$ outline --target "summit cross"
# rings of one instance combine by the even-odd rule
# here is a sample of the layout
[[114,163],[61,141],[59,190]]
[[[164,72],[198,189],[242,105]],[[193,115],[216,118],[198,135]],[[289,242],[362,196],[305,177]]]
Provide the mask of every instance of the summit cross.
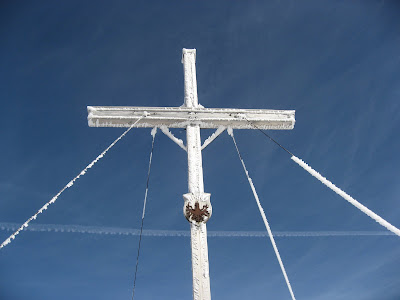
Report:
[[[183,212],[186,218],[190,222],[193,283],[193,300],[211,300],[206,222],[211,218],[212,210],[210,199],[210,194],[204,192],[202,164],[202,150],[207,146],[227,128],[240,129],[293,129],[295,121],[295,110],[241,109],[205,108],[198,103],[196,72],[196,49],[183,49],[182,60],[184,71],[184,104],[179,107],[132,107],[88,106],[88,124],[92,127],[131,127],[136,122],[135,127],[157,127],[182,148],[187,152],[188,164],[188,193],[183,195],[184,201]],[[168,128],[186,128],[186,145],[172,134]],[[202,145],[200,135],[200,128],[215,128],[216,130]]]

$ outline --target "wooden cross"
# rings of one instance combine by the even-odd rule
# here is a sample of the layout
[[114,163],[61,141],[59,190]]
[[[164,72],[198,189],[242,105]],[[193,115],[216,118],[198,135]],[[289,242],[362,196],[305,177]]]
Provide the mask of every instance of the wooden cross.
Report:
[[[196,56],[196,49],[183,49],[182,61],[184,68],[184,104],[180,107],[134,107],[88,106],[88,124],[92,127],[131,127],[134,122],[139,121],[134,127],[158,127],[171,139],[187,152],[188,162],[188,193],[183,195],[184,199],[183,213],[190,223],[191,231],[192,264],[193,280],[193,300],[211,300],[209,270],[206,221],[211,217],[212,211],[209,193],[204,192],[202,164],[202,156],[201,151],[228,127],[235,129],[293,129],[295,121],[295,110],[241,109],[205,108],[198,103],[195,60]],[[172,134],[168,128],[186,128],[186,145]],[[216,132],[206,140],[202,146],[199,132],[201,128],[215,128]]]

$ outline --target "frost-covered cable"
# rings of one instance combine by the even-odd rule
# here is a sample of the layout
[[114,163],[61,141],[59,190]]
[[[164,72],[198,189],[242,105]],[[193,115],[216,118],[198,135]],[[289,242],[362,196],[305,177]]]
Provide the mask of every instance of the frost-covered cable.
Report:
[[271,137],[261,129],[251,122],[244,117],[253,127],[257,129],[273,142],[289,154],[291,155],[291,159],[313,176],[324,184],[347,201],[353,205],[378,223],[386,228],[398,236],[400,236],[400,230],[366,207],[353,198],[324,177],[319,173],[313,169],[302,160],[297,157]]
[[400,236],[400,229],[397,228],[369,209],[365,206],[360,203],[345,192],[339,188],[312,168],[302,160],[294,155],[290,158],[305,170],[321,182],[350,203],[367,215],[378,223],[386,228],[390,231],[399,236]]
[[279,143],[269,135],[263,130],[257,126],[249,120],[248,120],[246,116],[245,115],[241,117],[249,122],[253,127],[257,129],[265,136],[289,154],[293,156],[293,154]]
[[149,186],[149,181],[151,169],[152,159],[154,147],[155,136],[157,131],[157,127],[154,127],[151,132],[152,137],[152,143],[149,161],[148,170],[144,200],[142,215],[141,225],[139,237],[138,251],[137,253],[136,266],[135,270],[133,286],[132,295],[132,300],[134,299],[134,297],[136,282],[138,267],[140,253],[141,243],[143,233],[143,229],[145,213],[148,192]]
[[246,167],[243,159],[238,148],[236,141],[234,137],[232,128],[229,127],[227,131],[228,131],[228,133],[232,138],[239,157],[245,173],[249,182],[260,212],[266,228],[274,250],[280,266],[288,288],[290,293],[293,300],[295,300],[295,297],[284,266],[277,247],[276,243],[274,239],[273,234],[268,221],[267,219],[264,211],[259,200],[256,190],[251,178],[250,177]]
[[49,205],[54,203],[61,194],[68,188],[72,187],[76,180],[80,178],[81,176],[85,175],[88,169],[92,168],[94,164],[98,162],[112,147],[132,129],[138,122],[148,114],[146,111],[145,114],[142,116],[135,122],[112,143],[94,160],[88,165],[75,177],[68,183],[49,201],[24,223],[9,237],[0,245],[0,249],[1,249],[10,243],[23,229],[27,227],[31,221],[36,219],[38,215],[48,208]]

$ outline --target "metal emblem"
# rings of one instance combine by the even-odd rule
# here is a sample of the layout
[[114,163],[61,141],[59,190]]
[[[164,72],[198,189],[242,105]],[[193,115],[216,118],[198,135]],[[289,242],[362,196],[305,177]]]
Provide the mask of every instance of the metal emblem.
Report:
[[210,193],[205,193],[196,195],[191,193],[183,195],[185,201],[183,209],[183,212],[187,220],[192,223],[197,225],[207,222],[211,216],[212,212],[212,209],[210,201]]

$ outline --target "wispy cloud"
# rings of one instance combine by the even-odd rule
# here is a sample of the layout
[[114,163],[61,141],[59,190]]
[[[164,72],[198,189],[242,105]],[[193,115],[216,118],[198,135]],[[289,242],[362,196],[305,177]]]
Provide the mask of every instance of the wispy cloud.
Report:
[[[92,226],[70,225],[45,224],[33,224],[24,230],[28,231],[41,232],[79,233],[84,234],[116,235],[137,236],[140,234],[140,230],[136,229],[115,227],[104,227]],[[275,237],[335,237],[358,236],[395,236],[393,233],[385,231],[275,231],[273,233]],[[254,238],[267,237],[267,232],[261,231],[208,231],[208,237],[220,237],[224,238],[237,237]],[[158,237],[190,237],[190,230],[151,230],[143,230],[143,236]],[[0,230],[5,231],[14,231],[19,228],[20,224],[14,223],[0,223]]]

